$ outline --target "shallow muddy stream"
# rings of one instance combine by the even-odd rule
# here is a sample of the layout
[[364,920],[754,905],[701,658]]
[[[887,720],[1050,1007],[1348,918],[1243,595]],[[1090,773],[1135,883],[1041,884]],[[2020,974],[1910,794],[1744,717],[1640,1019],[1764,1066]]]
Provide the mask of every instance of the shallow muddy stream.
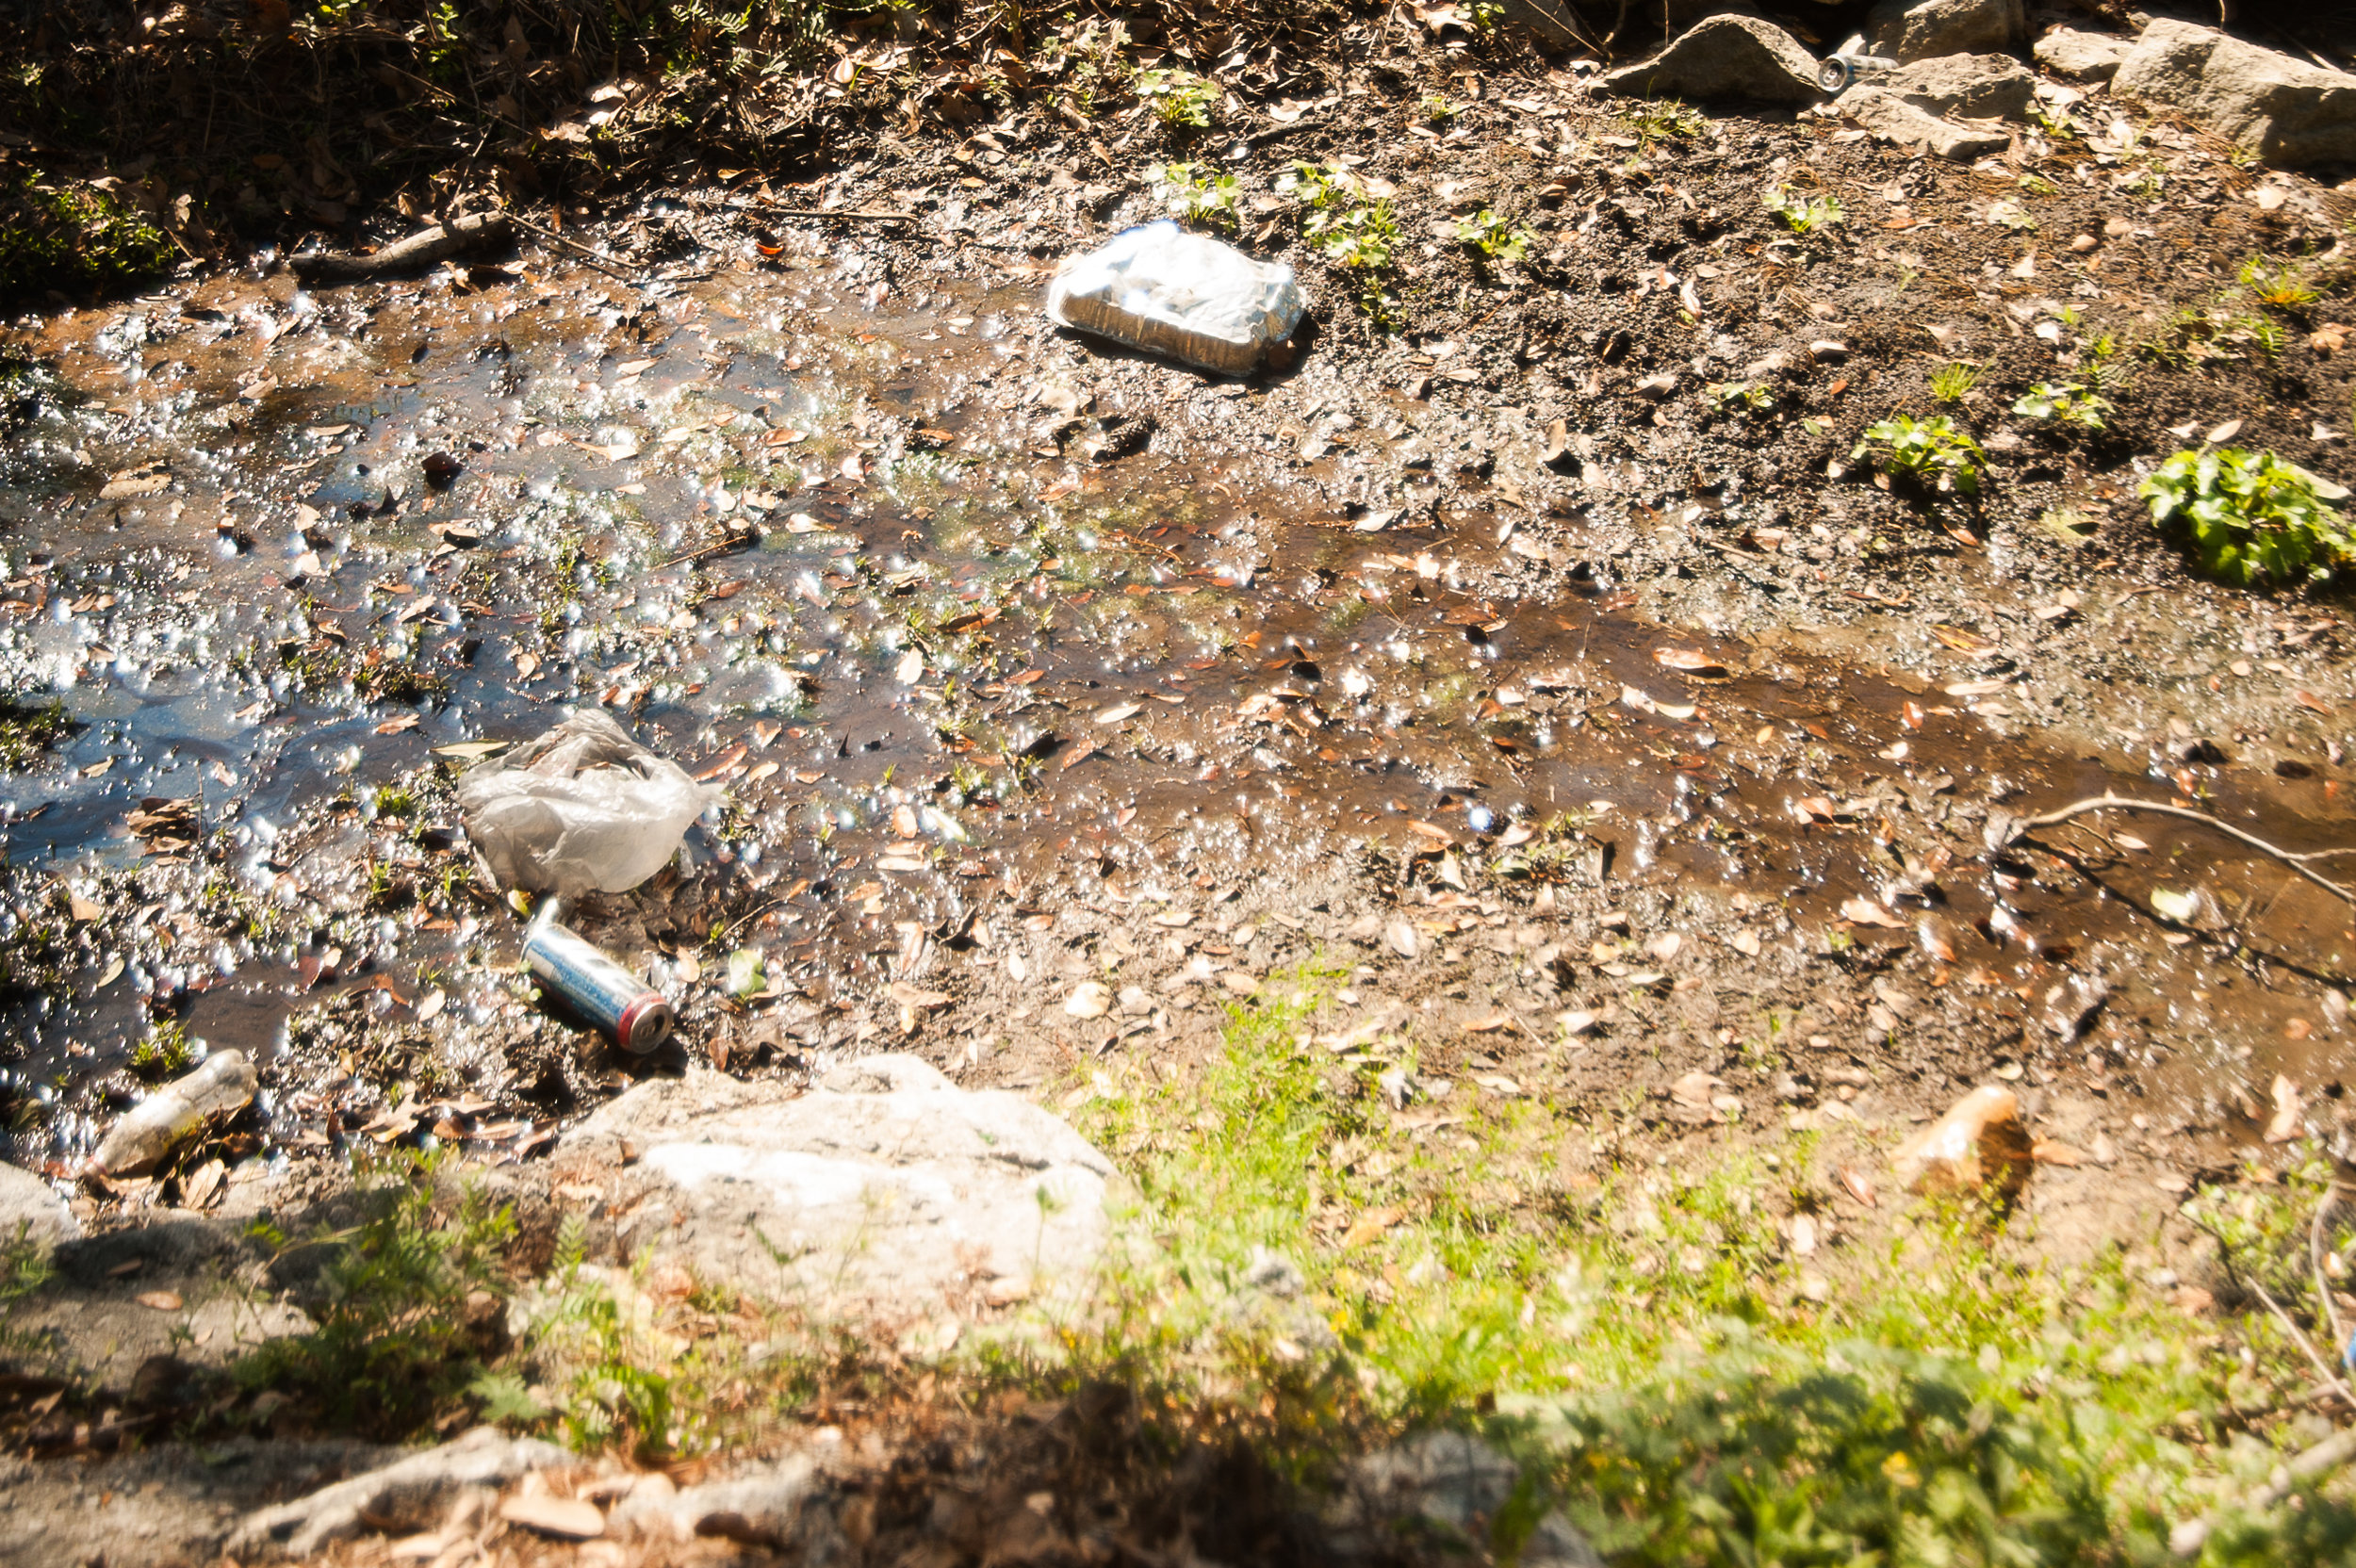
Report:
[[[956,965],[993,966],[1006,995],[1043,982],[1002,934],[1155,907],[1175,962],[1233,934],[1186,911],[1221,899],[1283,919],[1293,882],[1358,867],[1368,899],[1468,906],[1510,886],[1523,906],[1592,917],[1636,886],[1679,894],[1724,982],[1760,950],[1709,911],[1766,920],[1767,940],[1842,956],[1911,947],[1955,1005],[2011,1021],[1997,1070],[2116,1075],[2181,1121],[2238,1140],[2277,1068],[2313,1085],[2337,1077],[2347,909],[2219,836],[2151,819],[2044,836],[2075,858],[1981,852],[1984,820],[2110,790],[2202,804],[2297,851],[2332,842],[2339,784],[2157,752],[2142,776],[2039,740],[2037,692],[1996,660],[1983,677],[1828,659],[1803,636],[1714,637],[1652,623],[1587,526],[1623,502],[1596,471],[1581,506],[1534,503],[1513,479],[1535,450],[1466,473],[1419,443],[1420,388],[1360,389],[1383,420],[1331,418],[1332,365],[1243,385],[1162,369],[1160,407],[1098,401],[1099,349],[1046,328],[1030,274],[987,287],[893,268],[882,251],[810,246],[756,272],[719,263],[630,283],[559,261],[305,293],[288,278],[224,278],[110,309],[65,312],[7,334],[0,659],[24,704],[58,696],[79,727],[0,785],[17,902],[0,923],[51,966],[13,994],[4,1064],[20,1162],[68,1158],[154,1069],[155,1021],[306,1070],[276,1075],[258,1144],[300,1151],[404,1124],[336,1108],[336,1084],[398,1082],[528,1149],[537,1119],[499,1106],[575,1102],[466,1038],[515,1007],[515,922],[475,880],[447,783],[485,743],[531,737],[577,704],[601,704],[728,796],[650,889],[586,911],[583,926],[684,994],[688,1053],[743,1032],[717,985],[730,951],[762,953],[769,998],[797,993],[810,1021],[769,1044],[845,1044],[827,1006],[924,1007]],[[1664,984],[1657,958],[1602,942],[1566,958],[1590,994]],[[445,1065],[368,1059],[355,1019],[391,1014]],[[121,870],[159,876],[136,907]],[[1760,971],[1762,1011],[1793,983]]]

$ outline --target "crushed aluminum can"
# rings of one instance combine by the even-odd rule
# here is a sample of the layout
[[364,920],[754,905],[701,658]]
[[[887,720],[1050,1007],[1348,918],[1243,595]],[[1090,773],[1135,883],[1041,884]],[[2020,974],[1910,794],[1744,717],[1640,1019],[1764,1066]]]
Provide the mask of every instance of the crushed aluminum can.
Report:
[[530,970],[540,982],[564,998],[577,1012],[611,1036],[622,1050],[638,1055],[652,1053],[669,1038],[676,1025],[676,1013],[668,1000],[588,941],[546,916],[532,926],[523,949]]

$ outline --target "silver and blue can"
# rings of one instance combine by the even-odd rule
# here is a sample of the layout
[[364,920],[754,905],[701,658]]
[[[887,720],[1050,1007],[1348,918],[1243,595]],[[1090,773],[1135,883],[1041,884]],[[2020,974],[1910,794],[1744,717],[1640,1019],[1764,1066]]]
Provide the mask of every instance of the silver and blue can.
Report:
[[611,1036],[622,1050],[638,1055],[653,1052],[668,1039],[676,1025],[676,1013],[667,999],[575,932],[546,918],[533,923],[523,947],[529,969],[541,983],[564,997],[581,1015]]
[[1817,79],[1820,90],[1828,95],[1837,96],[1852,85],[1876,80],[1895,70],[1899,62],[1894,58],[1865,54],[1866,41],[1861,34],[1848,40],[1834,53],[1818,63]]

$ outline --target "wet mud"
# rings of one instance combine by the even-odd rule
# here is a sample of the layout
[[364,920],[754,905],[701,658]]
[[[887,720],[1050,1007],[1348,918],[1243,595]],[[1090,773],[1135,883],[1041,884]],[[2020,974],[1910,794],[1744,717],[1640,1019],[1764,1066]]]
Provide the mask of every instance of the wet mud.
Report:
[[[796,1070],[821,1052],[908,1038],[962,1072],[1036,1086],[1106,1050],[1183,1037],[1290,962],[1352,964],[1461,1036],[1475,1069],[1500,1037],[1559,1072],[1560,1092],[1607,1097],[1689,1056],[1749,1062],[1792,1103],[1895,1064],[1926,1107],[1986,1071],[2110,1099],[2146,1124],[2230,1145],[2252,1136],[2278,1070],[2337,1098],[2350,939],[2347,906],[2223,836],[2154,819],[2106,818],[1991,852],[1991,824],[2102,792],[2192,800],[2295,852],[2345,841],[2339,771],[2151,723],[2154,691],[2027,677],[2026,649],[2096,638],[2141,612],[2130,584],[2029,590],[1964,550],[1940,568],[1990,606],[1988,628],[1879,641],[1867,624],[1659,613],[1672,598],[1630,552],[1609,464],[1562,483],[1537,435],[1468,466],[1429,448],[1430,385],[1354,387],[1378,418],[1333,417],[1348,355],[1240,384],[1106,352],[1042,321],[1032,263],[976,279],[807,230],[751,266],[714,256],[630,284],[559,258],[310,293],[286,277],[224,277],[113,309],[63,312],[8,334],[1,659],[22,703],[61,699],[74,728],[6,783],[10,1155],[58,1170],[192,1038],[254,1053],[269,1089],[220,1155],[284,1162],[449,1138],[528,1158],[564,1118],[667,1059],[621,1060],[533,997],[516,964],[519,921],[473,863],[450,783],[485,751],[597,703],[728,796],[649,886],[574,911],[581,927],[681,1000],[681,1051],[738,1071]],[[1768,547],[1747,530],[1679,570],[1740,574]],[[1107,1006],[1063,1005],[1087,976],[1106,977]],[[2326,670],[2314,709],[2345,704]]]

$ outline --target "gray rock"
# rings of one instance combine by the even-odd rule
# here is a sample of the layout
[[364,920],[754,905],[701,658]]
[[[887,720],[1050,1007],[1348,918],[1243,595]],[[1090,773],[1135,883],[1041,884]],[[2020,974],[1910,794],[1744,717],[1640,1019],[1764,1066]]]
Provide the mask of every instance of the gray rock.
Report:
[[[1346,1558],[1394,1554],[1403,1540],[1420,1537],[1434,1545],[1486,1554],[1497,1516],[1521,1482],[1519,1470],[1511,1459],[1478,1438],[1458,1432],[1436,1431],[1420,1434],[1393,1447],[1362,1457],[1350,1467],[1340,1497],[1329,1514],[1335,1544]],[[1530,1568],[1604,1568],[1603,1560],[1589,1542],[1557,1511],[1546,1515],[1522,1544],[1516,1561]]]
[[13,1244],[22,1230],[26,1238],[45,1247],[79,1236],[80,1229],[64,1200],[44,1178],[11,1165],[0,1164],[0,1243]]
[[2113,35],[2089,33],[2057,25],[2037,41],[2033,52],[2039,64],[2055,74],[2075,80],[2106,80],[2112,77],[2135,45],[2132,40]]
[[102,1561],[111,1568],[169,1568],[220,1562],[223,1539],[248,1511],[337,1477],[400,1457],[400,1450],[353,1441],[301,1442],[215,1437],[201,1445],[164,1440],[123,1449],[96,1465],[0,1455],[0,1568],[46,1568]]
[[2244,41],[2213,28],[2171,20],[2151,22],[2119,68],[2111,85],[2114,94],[2185,114],[2276,165],[2292,167],[2323,162],[2356,161],[2356,75],[2314,66]]
[[1011,1091],[963,1091],[919,1058],[883,1054],[847,1065],[807,1094],[777,1082],[746,1084],[696,1068],[681,1079],[645,1082],[600,1109],[564,1139],[548,1164],[550,1191],[589,1184],[612,1195],[602,1201],[624,1256],[645,1250],[698,1276],[834,1318],[931,1315],[978,1294],[1001,1300],[1081,1284],[1109,1234],[1104,1198],[1112,1165],[1066,1123]]
[[2022,118],[2035,92],[2036,78],[2013,58],[1999,55],[1955,55],[1937,57],[1903,64],[1875,84],[1937,115],[1955,111],[1973,118]]
[[1864,85],[1850,89],[1838,102],[1843,115],[1885,142],[1923,149],[1942,158],[1967,162],[2009,146],[2008,135],[1974,131],[1945,122],[1879,85]]
[[476,1429],[449,1445],[409,1457],[324,1488],[298,1500],[250,1514],[229,1539],[228,1554],[244,1561],[272,1556],[301,1560],[364,1530],[418,1530],[435,1526],[451,1500],[466,1489],[500,1487],[531,1472],[570,1462],[573,1457],[561,1447],[539,1440],[511,1438],[488,1427]]
[[728,1478],[699,1484],[673,1494],[635,1492],[614,1511],[614,1523],[645,1526],[661,1521],[677,1537],[720,1537],[745,1544],[783,1549],[802,1545],[814,1501],[822,1502],[831,1494],[817,1465],[807,1456],[798,1454],[747,1470]]
[[1815,82],[1816,59],[1791,35],[1773,24],[1752,16],[1722,15],[1708,19],[1673,41],[1652,58],[1605,74],[1601,83],[1608,91],[1635,96],[1668,96],[1697,100],[1741,99],[1808,105],[1823,96]]
[[1871,53],[1905,62],[1941,56],[2008,50],[2026,29],[2022,0],[1921,0],[1909,5],[1901,0],[1884,0],[1869,13],[1866,30]]

